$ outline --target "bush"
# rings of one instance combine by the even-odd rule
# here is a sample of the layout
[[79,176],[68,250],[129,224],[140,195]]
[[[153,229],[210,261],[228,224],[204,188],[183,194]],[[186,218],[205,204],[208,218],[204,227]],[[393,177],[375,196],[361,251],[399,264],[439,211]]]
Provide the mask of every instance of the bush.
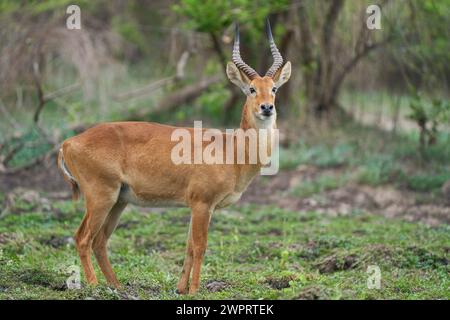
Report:
[[420,131],[420,148],[422,152],[428,146],[435,144],[437,139],[439,127],[442,125],[447,124],[450,119],[450,102],[439,99],[433,99],[431,106],[427,107],[427,106],[420,94],[416,93],[413,97],[409,106],[411,110],[409,117],[417,123]]
[[411,176],[406,178],[406,183],[408,188],[415,191],[428,192],[433,190],[440,189],[446,181],[450,179],[450,172],[440,174],[436,175],[417,175]]

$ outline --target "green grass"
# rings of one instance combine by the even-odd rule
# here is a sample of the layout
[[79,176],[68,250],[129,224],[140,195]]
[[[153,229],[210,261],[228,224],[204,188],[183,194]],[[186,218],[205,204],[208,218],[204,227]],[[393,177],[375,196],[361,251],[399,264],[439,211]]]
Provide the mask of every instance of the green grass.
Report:
[[418,136],[414,133],[393,135],[374,129],[363,127],[356,124],[351,124],[329,129],[325,134],[316,133],[304,136],[287,149],[281,149],[280,156],[280,168],[293,170],[300,165],[314,166],[320,169],[339,169],[348,177],[334,178],[319,176],[318,181],[312,181],[313,186],[301,186],[313,192],[322,188],[329,189],[328,184],[339,186],[339,180],[350,181],[375,186],[391,183],[399,187],[421,192],[427,192],[439,190],[444,183],[450,179],[450,133],[442,133],[438,135],[437,143],[425,149],[423,153],[419,152]]
[[290,192],[292,195],[300,197],[308,197],[314,194],[320,193],[326,191],[336,189],[344,185],[349,179],[347,175],[333,175],[321,174],[317,178],[310,181],[304,181],[291,189]]
[[[298,298],[345,299],[450,299],[448,253],[450,246],[449,225],[433,228],[419,224],[387,219],[362,213],[332,218],[312,212],[291,212],[271,207],[243,206],[215,212],[209,234],[209,242],[203,269],[201,290],[197,296],[179,296],[174,292],[183,261],[184,247],[190,212],[186,209],[167,210],[148,213],[131,208],[125,212],[110,242],[110,258],[124,289],[117,290],[109,289],[97,267],[100,284],[95,287],[87,286],[83,280],[81,289],[68,290],[64,284],[68,276],[67,267],[80,264],[71,237],[81,220],[81,205],[63,201],[56,203],[49,211],[28,213],[12,213],[0,220],[0,299],[125,299],[129,298],[152,299],[239,299],[294,299]],[[368,265],[377,265],[381,270],[381,289],[367,289]],[[224,282],[223,290],[210,292],[205,285],[212,281]]]
[[[391,92],[383,90],[369,90],[365,91],[345,90],[340,97],[341,104],[346,108],[346,110],[358,113],[362,111],[377,115],[381,113],[391,119],[395,116],[396,108],[398,108],[399,118],[407,118],[411,112],[410,105],[413,100],[413,96],[408,94],[394,94]],[[427,99],[422,99],[427,109],[431,108],[432,102],[432,98],[427,96]]]

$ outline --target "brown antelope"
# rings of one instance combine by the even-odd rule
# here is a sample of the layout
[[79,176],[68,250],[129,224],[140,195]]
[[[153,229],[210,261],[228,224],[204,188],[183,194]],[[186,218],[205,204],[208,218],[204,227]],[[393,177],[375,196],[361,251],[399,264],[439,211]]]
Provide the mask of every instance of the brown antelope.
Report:
[[[66,180],[71,184],[74,199],[78,199],[80,193],[84,194],[86,211],[80,226],[75,235],[76,245],[88,284],[96,284],[97,280],[91,260],[92,249],[108,284],[119,287],[119,283],[107,257],[107,242],[115,228],[122,212],[128,203],[156,207],[185,206],[191,208],[191,218],[187,241],[184,264],[177,288],[179,293],[184,294],[188,292],[189,279],[193,269],[188,293],[195,294],[199,288],[201,267],[207,244],[208,227],[213,211],[236,202],[263,165],[259,162],[251,164],[174,164],[171,158],[171,150],[176,144],[170,137],[177,127],[145,122],[117,122],[100,124],[64,141],[58,156],[58,165]],[[240,125],[242,129],[276,128],[276,112],[274,103],[276,90],[289,79],[291,72],[291,65],[288,61],[283,67],[283,60],[274,42],[268,21],[267,31],[274,62],[263,78],[241,59],[239,47],[239,31],[237,26],[231,62],[227,65],[226,72],[229,80],[240,88],[247,96]],[[192,132],[193,128],[184,128]]]

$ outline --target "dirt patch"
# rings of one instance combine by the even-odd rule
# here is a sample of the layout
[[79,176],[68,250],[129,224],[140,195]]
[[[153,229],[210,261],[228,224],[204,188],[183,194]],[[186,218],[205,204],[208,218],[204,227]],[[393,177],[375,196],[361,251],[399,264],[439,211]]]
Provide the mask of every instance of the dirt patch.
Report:
[[57,288],[62,283],[55,278],[54,275],[49,272],[43,271],[39,269],[27,269],[22,271],[16,275],[18,280],[26,284],[33,285],[48,287],[52,288],[56,286]]
[[167,250],[166,246],[163,242],[158,240],[149,239],[146,237],[142,237],[140,236],[135,238],[135,247],[149,253],[156,252],[164,252]]
[[16,234],[12,233],[0,233],[0,244],[6,244],[10,242],[16,241],[18,238]]
[[20,214],[38,210],[41,211],[50,211],[52,208],[50,200],[46,198],[41,196],[37,191],[21,188],[17,188],[5,195],[5,199],[0,209],[0,218],[8,214]]
[[267,231],[267,235],[277,236],[281,236],[283,233],[283,231],[279,228],[278,228],[272,227],[274,228],[271,228]]
[[443,223],[450,224],[450,206],[436,205],[422,205],[404,206],[393,204],[383,210],[382,214],[387,217],[392,218],[399,218],[403,219],[407,221],[416,222],[421,222],[427,224],[431,226],[437,226]]
[[257,176],[254,180],[249,186],[242,196],[241,202],[246,203],[252,203],[264,205],[271,204],[279,200],[280,194],[289,189],[290,187],[290,177],[291,171],[283,171],[274,176]]
[[228,286],[228,284],[226,282],[222,281],[210,280],[206,285],[206,289],[210,292],[219,292],[227,288]]
[[298,245],[298,248],[292,248],[292,246],[288,247],[292,250],[294,249],[299,257],[306,260],[312,260],[316,259],[319,255],[320,254],[319,247],[315,241],[310,241],[305,245]]
[[129,229],[139,224],[139,223],[140,222],[131,220],[129,221],[122,222],[117,225],[116,229]]
[[296,197],[289,192],[291,188],[310,181],[320,174],[333,175],[341,175],[342,168],[322,169],[312,166],[300,166],[296,169],[281,172],[274,176],[256,177],[254,181],[243,195],[241,203],[255,203],[265,205],[273,205],[287,210],[298,211],[313,211],[332,216],[348,215],[356,211],[370,212],[390,218],[400,218],[408,221],[425,223],[431,226],[436,226],[443,223],[450,223],[450,209],[449,200],[445,198],[446,192],[450,189],[450,185],[442,189],[443,199],[430,199],[428,203],[419,203],[417,193],[411,191],[398,189],[392,186],[386,185],[375,187],[350,183],[336,189],[322,192],[306,197]]
[[160,286],[144,282],[141,281],[143,280],[130,280],[124,283],[124,287],[122,290],[118,290],[120,294],[123,295],[123,299],[127,299],[134,300],[138,299],[139,294],[138,294],[140,290],[143,290],[152,296],[156,296],[160,294],[162,290]]
[[272,278],[271,276],[266,278],[265,283],[269,285],[270,287],[274,289],[279,290],[290,287],[290,281],[294,280],[296,278],[293,276],[273,277]]
[[341,257],[335,254],[327,257],[318,263],[316,265],[320,273],[332,273],[337,271],[341,271],[355,268],[358,263],[358,259],[357,255],[353,254],[348,255]]
[[44,245],[53,247],[54,248],[58,248],[69,245],[73,245],[74,244],[74,240],[72,237],[51,235],[49,238],[43,238],[39,240],[40,243]]
[[328,296],[323,288],[316,286],[311,286],[305,288],[301,290],[297,298],[299,300],[320,300],[327,299]]

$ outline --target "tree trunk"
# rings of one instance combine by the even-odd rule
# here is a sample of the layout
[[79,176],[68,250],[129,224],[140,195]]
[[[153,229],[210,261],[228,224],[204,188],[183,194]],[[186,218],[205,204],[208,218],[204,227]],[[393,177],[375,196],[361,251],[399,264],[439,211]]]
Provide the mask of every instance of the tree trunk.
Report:
[[[286,31],[281,39],[280,44],[280,52],[286,57],[290,57],[289,52],[294,42],[295,30],[295,23],[296,15],[294,10],[289,10],[282,18],[283,23],[286,27]],[[293,106],[289,107],[292,94],[292,82],[288,81],[278,95],[277,110],[281,118],[288,118],[292,112]],[[279,21],[281,19],[276,19]]]
[[370,32],[368,32],[365,21],[365,11],[361,12],[360,29],[359,36],[356,42],[355,48],[351,48],[354,54],[349,56],[347,61],[341,58],[336,62],[335,45],[336,42],[335,37],[337,22],[343,8],[344,0],[329,1],[327,7],[324,19],[321,23],[321,29],[317,36],[317,39],[313,38],[310,28],[310,18],[307,12],[305,1],[300,0],[298,12],[300,39],[299,43],[301,71],[304,80],[303,87],[307,102],[306,113],[306,119],[311,115],[315,118],[333,118],[336,116],[347,116],[338,103],[338,97],[346,76],[351,72],[361,59],[365,58],[371,51],[380,47],[392,40],[392,35],[388,35],[382,41],[376,42],[370,42]]

